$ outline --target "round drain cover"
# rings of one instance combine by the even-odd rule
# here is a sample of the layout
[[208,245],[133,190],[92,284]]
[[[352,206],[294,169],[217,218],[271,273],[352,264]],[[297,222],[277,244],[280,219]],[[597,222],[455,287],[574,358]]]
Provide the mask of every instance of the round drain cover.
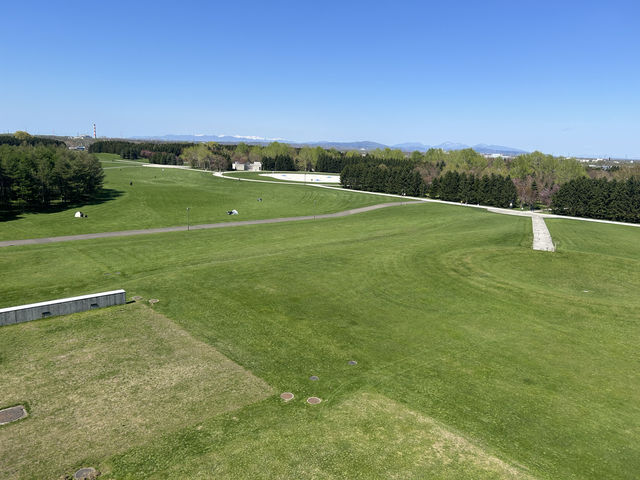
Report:
[[91,467],[86,467],[80,469],[74,473],[73,478],[77,480],[92,480],[96,478],[99,474],[97,470]]

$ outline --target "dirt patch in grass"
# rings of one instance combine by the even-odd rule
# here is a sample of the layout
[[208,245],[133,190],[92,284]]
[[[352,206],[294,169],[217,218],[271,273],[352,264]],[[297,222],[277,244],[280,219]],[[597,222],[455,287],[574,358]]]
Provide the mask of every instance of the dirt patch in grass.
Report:
[[0,462],[0,478],[55,478],[87,464],[97,465],[106,457],[188,424],[247,405],[271,394],[272,390],[266,383],[230,360],[209,345],[195,339],[167,318],[140,303],[0,328],[0,351],[5,352],[0,397],[8,403],[27,400],[31,408],[29,421],[4,426],[0,431],[3,458],[11,460]]

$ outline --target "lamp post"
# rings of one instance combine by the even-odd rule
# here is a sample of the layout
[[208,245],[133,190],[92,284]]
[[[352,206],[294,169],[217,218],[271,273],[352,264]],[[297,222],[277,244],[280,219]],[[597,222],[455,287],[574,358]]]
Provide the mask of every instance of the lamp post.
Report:
[[189,226],[189,215],[190,207],[188,207],[186,208],[187,216],[187,229],[189,232],[190,227]]

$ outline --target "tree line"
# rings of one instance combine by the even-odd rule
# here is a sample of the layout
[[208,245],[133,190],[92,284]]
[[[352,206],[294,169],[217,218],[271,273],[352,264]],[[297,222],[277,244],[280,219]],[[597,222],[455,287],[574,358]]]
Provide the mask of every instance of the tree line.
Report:
[[428,195],[432,198],[469,204],[479,204],[505,208],[510,208],[516,205],[518,199],[516,187],[510,177],[495,174],[479,176],[473,174],[460,173],[453,171],[449,171],[440,177],[436,177],[428,188]]
[[415,169],[413,165],[395,165],[389,166],[383,163],[376,165],[367,161],[363,161],[358,163],[351,163],[346,165],[342,171],[340,177],[341,185],[345,188],[386,193],[414,196],[421,196],[425,194],[426,186],[420,175]]
[[[95,142],[89,151],[118,153],[128,158],[147,158],[151,163],[174,164],[187,164],[195,168],[211,170],[230,170],[234,162],[262,162],[262,170],[291,170],[342,173],[350,188],[411,195],[415,192],[445,200],[501,206],[551,206],[562,186],[570,182],[593,177],[600,179],[616,179],[618,183],[639,174],[640,167],[631,164],[609,169],[590,169],[575,159],[544,154],[538,151],[509,158],[484,156],[471,149],[449,151],[430,149],[425,152],[415,151],[409,154],[396,149],[384,148],[366,152],[337,150],[319,147],[296,147],[275,141],[265,146],[241,144],[225,145],[212,142],[200,144],[187,143],[135,142],[112,140]],[[417,187],[416,173],[421,177],[423,185]],[[513,188],[517,191],[514,199]],[[587,205],[581,209],[587,211]]]
[[25,145],[29,145],[33,146],[38,145],[49,145],[61,147],[65,147],[65,143],[61,140],[44,137],[33,136],[26,132],[18,131],[13,134],[4,134],[0,135],[0,145],[10,145],[14,146]]
[[30,144],[26,142],[16,146],[8,143],[0,144],[0,208],[5,211],[15,208],[44,209],[55,202],[74,203],[90,198],[102,188],[104,173],[99,161],[93,155],[80,151],[71,151],[67,148],[49,144]]
[[557,214],[636,223],[640,223],[640,178],[633,177],[625,180],[608,180],[604,178],[582,178],[571,180],[562,185],[554,196],[552,203],[552,211]]
[[296,170],[293,159],[290,155],[284,154],[276,154],[275,157],[266,156],[262,158],[262,169],[265,170],[290,171]]
[[[89,153],[110,153],[117,154],[127,159],[133,159],[144,158],[143,151],[148,152],[169,153],[176,157],[180,156],[185,149],[195,144],[186,142],[178,143],[146,142],[133,142],[121,140],[100,140],[89,146]],[[149,154],[146,158],[151,158]],[[169,158],[167,155],[163,158]]]
[[455,171],[449,171],[440,176],[433,178],[428,185],[418,170],[416,162],[405,162],[394,160],[389,160],[385,163],[376,162],[371,158],[364,158],[359,162],[352,162],[347,164],[341,173],[341,183],[344,188],[412,196],[422,196],[449,201],[496,206],[508,208],[514,206],[517,201],[517,192],[514,184],[510,177],[495,174],[479,176],[473,174],[459,173]]

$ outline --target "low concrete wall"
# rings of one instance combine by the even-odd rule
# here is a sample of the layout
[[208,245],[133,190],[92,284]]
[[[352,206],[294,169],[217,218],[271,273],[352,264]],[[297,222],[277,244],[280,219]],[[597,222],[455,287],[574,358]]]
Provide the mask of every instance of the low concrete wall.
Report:
[[49,301],[0,309],[0,326],[25,322],[37,319],[60,315],[65,315],[97,308],[106,307],[125,303],[125,289],[92,294]]

